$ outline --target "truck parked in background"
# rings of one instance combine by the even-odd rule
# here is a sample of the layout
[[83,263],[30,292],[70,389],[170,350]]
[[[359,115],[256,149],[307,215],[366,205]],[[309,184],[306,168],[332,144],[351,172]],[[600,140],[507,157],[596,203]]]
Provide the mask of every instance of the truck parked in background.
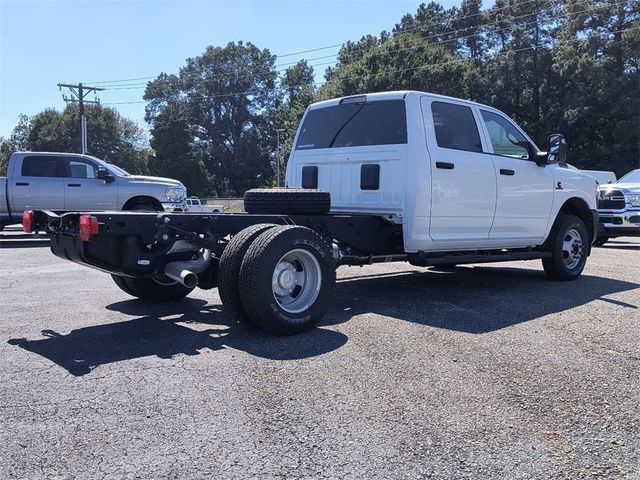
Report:
[[191,197],[186,199],[186,210],[191,213],[222,213],[224,210],[224,205],[220,204],[206,204],[202,202],[199,198]]
[[9,158],[7,177],[0,177],[0,229],[5,225],[21,222],[23,211],[30,210],[46,210],[55,212],[76,211],[121,210],[182,211],[185,205],[186,188],[180,181],[166,178],[132,175],[120,168],[92,156],[68,153],[32,152],[16,152]]
[[640,237],[640,169],[635,169],[627,174],[614,183],[599,186],[598,206],[600,226],[595,244],[602,247],[609,239],[624,236]]

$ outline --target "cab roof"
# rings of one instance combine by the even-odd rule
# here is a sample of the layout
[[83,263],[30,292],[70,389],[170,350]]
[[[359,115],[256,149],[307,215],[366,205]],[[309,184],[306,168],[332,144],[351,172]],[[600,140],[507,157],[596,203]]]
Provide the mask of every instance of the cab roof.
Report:
[[347,96],[336,98],[315,103],[310,105],[310,109],[322,108],[348,102],[349,100],[356,101],[369,101],[392,100],[398,100],[405,99],[409,97],[420,97],[425,95],[438,98],[444,100],[452,100],[478,106],[485,108],[494,109],[493,107],[468,100],[426,92],[411,90],[400,90],[402,91],[381,92]]

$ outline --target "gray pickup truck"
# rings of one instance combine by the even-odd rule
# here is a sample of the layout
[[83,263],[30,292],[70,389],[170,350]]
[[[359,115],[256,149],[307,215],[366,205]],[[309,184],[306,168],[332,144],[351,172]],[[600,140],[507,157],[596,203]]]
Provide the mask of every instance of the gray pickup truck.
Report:
[[184,210],[187,193],[184,185],[177,180],[166,178],[132,175],[118,167],[91,156],[67,153],[31,152],[19,152],[12,154],[8,164],[7,177],[0,177],[0,229],[9,224],[21,222],[23,211],[30,210],[46,210],[55,212],[109,210],[144,210],[180,212]]

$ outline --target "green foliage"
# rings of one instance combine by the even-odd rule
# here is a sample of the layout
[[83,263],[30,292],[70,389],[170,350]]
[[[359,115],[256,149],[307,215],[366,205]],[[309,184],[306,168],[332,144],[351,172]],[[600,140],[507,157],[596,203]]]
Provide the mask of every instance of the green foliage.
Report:
[[[314,83],[314,70],[303,60],[290,67],[285,71],[280,83],[280,89],[277,108],[274,113],[272,123],[272,128],[285,130],[280,133],[280,151],[276,150],[275,154],[280,156],[280,181],[283,186],[288,156],[291,149],[298,125],[308,105],[315,101],[316,89]],[[275,158],[272,162],[272,168],[274,172],[278,169]],[[277,184],[274,179],[273,185]]]
[[594,0],[535,0],[524,2],[513,0],[497,0],[492,8],[481,11],[481,0],[463,0],[460,8],[446,10],[437,3],[421,4],[414,15],[405,15],[390,35],[384,32],[379,37],[367,36],[355,43],[347,43],[340,52],[337,66],[326,71],[327,82],[318,91],[317,100],[368,92],[412,89],[470,99],[495,106],[511,116],[545,149],[548,133],[563,132],[568,140],[570,162],[581,168],[614,170],[619,176],[639,166],[640,150],[640,2],[636,0],[602,2]]
[[[85,107],[87,122],[89,154],[115,164],[134,174],[148,174],[147,158],[150,154],[146,146],[146,137],[143,129],[132,121],[122,117],[115,109],[93,105]],[[62,112],[52,109],[47,109],[32,117],[22,116],[10,137],[0,143],[0,169],[12,153],[19,150],[61,152],[79,152],[81,143],[80,134],[80,119],[78,107],[72,104],[67,106]]]
[[[339,51],[336,65],[325,70],[326,83],[316,89],[312,65],[303,60],[285,70],[278,82],[274,55],[249,43],[230,43],[224,47],[208,47],[200,56],[188,59],[177,74],[161,73],[145,90],[146,118],[150,126],[152,152],[145,148],[145,133],[134,123],[119,116],[115,110],[102,107],[87,108],[90,152],[136,173],[149,173],[181,179],[194,195],[239,195],[250,187],[275,185],[276,155],[283,159],[279,173],[282,178],[298,124],[309,103],[334,97],[380,91],[411,89],[469,99],[496,106],[515,119],[544,150],[548,133],[563,132],[568,140],[570,162],[581,168],[614,170],[619,176],[640,165],[640,0],[496,0],[492,7],[483,11],[481,0],[462,0],[459,8],[446,9],[436,2],[420,5],[414,14],[405,14],[390,32],[366,35],[359,40],[346,42]],[[12,151],[23,149],[77,151],[80,146],[78,108],[69,105],[62,113],[49,109],[31,118],[22,117],[9,138],[0,140],[0,173]],[[280,150],[276,152],[276,130],[280,128]]]
[[189,189],[200,194],[237,195],[250,188],[270,183],[273,173],[271,162],[273,155],[273,130],[269,123],[277,105],[276,72],[274,68],[275,57],[266,50],[261,50],[250,43],[230,43],[225,47],[208,47],[201,56],[189,59],[178,75],[161,75],[148,85],[144,98],[149,101],[146,117],[152,127],[152,145],[156,152],[156,163],[175,172],[174,176],[179,179],[185,169],[190,177],[184,181]]

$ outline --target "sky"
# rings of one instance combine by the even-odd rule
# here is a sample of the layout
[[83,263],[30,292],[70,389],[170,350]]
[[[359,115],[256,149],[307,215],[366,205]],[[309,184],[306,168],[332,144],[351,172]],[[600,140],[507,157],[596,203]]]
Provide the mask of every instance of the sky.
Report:
[[[334,45],[391,29],[407,13],[415,13],[421,1],[393,0],[352,0],[348,1],[310,0],[287,1],[259,0],[214,1],[196,0],[181,1],[177,0],[0,0],[0,136],[9,136],[20,114],[34,115],[46,108],[64,109],[64,102],[57,83],[94,85],[98,82],[156,76],[161,72],[176,73],[188,58],[201,54],[208,45],[223,46],[232,41],[249,41],[279,56]],[[112,89],[118,85],[141,83],[146,80],[134,80],[126,82],[101,83],[100,87],[113,87],[99,93],[102,104],[112,104],[122,115],[144,124],[144,103],[124,104],[120,102],[141,102],[145,87]],[[294,62],[302,58],[312,59],[337,54],[339,46],[304,54],[287,56],[277,60],[276,64]],[[439,0],[444,7],[459,5],[460,0]],[[322,80],[322,74],[328,65],[316,66],[317,80]],[[310,64],[332,62],[334,57],[310,61]],[[494,2],[485,1],[485,8]]]

